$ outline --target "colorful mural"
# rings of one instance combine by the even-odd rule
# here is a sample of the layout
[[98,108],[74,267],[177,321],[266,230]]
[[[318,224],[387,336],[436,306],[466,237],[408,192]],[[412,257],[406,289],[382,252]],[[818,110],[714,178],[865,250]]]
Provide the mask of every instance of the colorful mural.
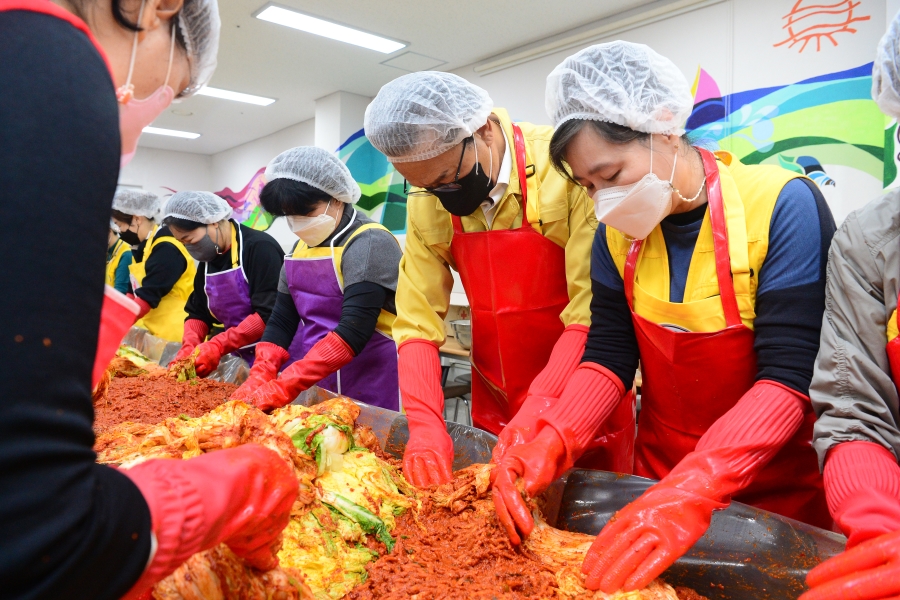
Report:
[[893,179],[883,161],[885,151],[884,116],[870,96],[871,82],[871,63],[850,70],[827,74],[788,85],[746,91],[722,96],[713,78],[700,67],[694,82],[695,107],[687,125],[691,138],[701,145],[712,145],[735,154],[742,162],[750,164],[776,164],[808,175],[821,186],[841,186],[840,177],[827,173],[822,165],[840,165],[868,175],[887,186]]
[[403,179],[381,152],[372,147],[361,128],[338,148],[338,156],[345,162],[354,178],[360,186],[362,195],[357,207],[374,220],[382,224],[395,234],[404,234],[406,229],[406,197],[403,192]]
[[236,192],[227,187],[214,193],[227,201],[234,211],[233,218],[239,222],[251,228],[263,231],[267,230],[274,220],[273,216],[264,210],[260,204],[259,195],[265,184],[265,179],[264,175],[265,167],[258,170],[242,190]]

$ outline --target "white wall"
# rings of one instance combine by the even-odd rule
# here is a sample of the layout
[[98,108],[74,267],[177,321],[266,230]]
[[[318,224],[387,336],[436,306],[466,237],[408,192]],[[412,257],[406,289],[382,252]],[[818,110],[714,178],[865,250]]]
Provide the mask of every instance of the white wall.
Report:
[[164,186],[178,191],[187,190],[209,190],[212,184],[211,177],[211,168],[212,156],[139,147],[132,161],[121,170],[119,184],[138,186],[162,197],[172,194]]
[[215,192],[227,186],[236,191],[242,189],[259,169],[265,167],[275,156],[292,147],[304,145],[314,145],[315,135],[315,121],[311,119],[286,128],[277,132],[219,153],[212,156],[212,166],[211,179]]

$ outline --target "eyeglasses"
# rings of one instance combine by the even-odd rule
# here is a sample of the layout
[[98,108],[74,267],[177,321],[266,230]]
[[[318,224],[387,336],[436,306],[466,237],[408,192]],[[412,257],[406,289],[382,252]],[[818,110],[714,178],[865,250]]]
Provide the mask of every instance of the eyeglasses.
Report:
[[[462,151],[457,170],[456,175],[453,182],[444,184],[431,188],[424,187],[422,188],[410,188],[406,179],[404,179],[404,194],[409,195],[421,196],[430,195],[436,193],[451,193],[459,191],[462,187],[459,182],[461,167],[467,145],[471,140],[474,146],[474,135],[463,140],[462,145]],[[477,159],[475,167],[477,170]]]

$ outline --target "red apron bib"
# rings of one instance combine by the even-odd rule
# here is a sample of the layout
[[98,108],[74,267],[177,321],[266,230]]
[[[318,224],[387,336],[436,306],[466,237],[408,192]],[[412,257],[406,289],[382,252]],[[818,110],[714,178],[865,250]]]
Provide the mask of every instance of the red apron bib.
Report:
[[[516,164],[521,189],[523,217],[520,229],[464,233],[459,216],[452,216],[454,233],[450,248],[471,306],[472,332],[472,413],[474,426],[498,434],[520,408],[532,381],[546,365],[554,345],[564,330],[560,315],[569,303],[565,265],[565,250],[532,229],[527,218],[526,154],[523,134],[517,125],[513,124]],[[634,403],[623,402],[606,423],[587,458],[598,464],[592,468],[630,472],[634,441]]]
[[[687,454],[694,450],[697,442],[713,423],[734,406],[754,384],[757,373],[753,331],[742,323],[737,303],[732,276],[724,207],[715,155],[700,149],[705,170],[717,274],[726,324],[725,330],[710,332],[683,332],[659,325],[634,312],[634,279],[642,241],[637,239],[631,245],[624,269],[625,292],[631,309],[640,353],[643,378],[642,401],[635,458],[635,474],[660,480]],[[808,404],[803,424],[796,434],[735,500],[822,527],[830,527],[831,520],[827,508],[816,456],[811,444],[815,414]]]
[[27,11],[54,16],[69,23],[77,29],[84,33],[97,50],[104,62],[112,79],[112,69],[105,51],[96,39],[84,21],[73,14],[48,0],[0,0],[0,12],[19,10]]

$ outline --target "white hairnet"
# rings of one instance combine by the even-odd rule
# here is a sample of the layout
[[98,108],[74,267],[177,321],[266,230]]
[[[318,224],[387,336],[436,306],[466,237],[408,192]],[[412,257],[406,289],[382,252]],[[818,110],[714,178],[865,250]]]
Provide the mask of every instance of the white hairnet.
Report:
[[321,148],[309,146],[302,146],[290,149],[276,156],[268,165],[265,172],[267,182],[280,178],[288,179],[308,184],[328,194],[335,199],[348,204],[357,204],[361,195],[360,189],[346,165],[333,154]]
[[545,102],[547,111],[555,128],[572,119],[604,121],[628,127],[633,130],[648,133],[681,135],[693,107],[693,98],[688,83],[679,69],[669,60],[645,45],[622,41],[614,41],[589,47],[567,58],[551,72],[547,79]]
[[212,192],[202,191],[183,191],[175,193],[168,201],[165,210],[165,218],[171,217],[188,220],[204,224],[212,224],[231,217],[233,211],[230,205],[223,199]]
[[217,3],[217,0],[185,0],[182,9],[178,15],[179,30],[184,41],[190,66],[191,79],[187,88],[180,94],[180,98],[191,96],[209,82],[216,68],[221,25]]
[[896,118],[900,118],[900,12],[892,21],[878,45],[872,73],[872,96],[883,113]]
[[128,215],[135,216],[139,215],[151,219],[156,220],[161,208],[161,204],[160,199],[157,195],[145,190],[128,188],[118,188],[114,196],[112,204],[112,209],[117,210]]
[[366,110],[364,123],[365,133],[369,141],[393,163],[425,160],[439,155],[452,148],[486,124],[493,107],[493,102],[486,91],[451,73],[424,71],[402,76],[384,85]]

